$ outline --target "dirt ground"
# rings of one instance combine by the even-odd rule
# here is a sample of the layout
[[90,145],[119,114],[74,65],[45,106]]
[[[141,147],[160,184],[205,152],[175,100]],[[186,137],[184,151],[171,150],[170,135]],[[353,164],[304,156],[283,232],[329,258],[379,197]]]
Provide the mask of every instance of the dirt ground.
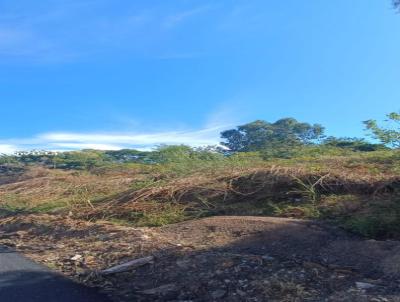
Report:
[[[309,221],[280,218],[238,216],[205,218],[157,228],[133,228],[99,221],[93,223],[55,215],[22,214],[0,220],[0,244],[11,246],[29,257],[90,286],[98,286],[116,301],[356,301],[400,301],[400,242],[367,240],[353,236],[335,228]],[[127,272],[108,275],[101,275],[100,270],[134,259],[147,256],[155,256],[152,262]]]

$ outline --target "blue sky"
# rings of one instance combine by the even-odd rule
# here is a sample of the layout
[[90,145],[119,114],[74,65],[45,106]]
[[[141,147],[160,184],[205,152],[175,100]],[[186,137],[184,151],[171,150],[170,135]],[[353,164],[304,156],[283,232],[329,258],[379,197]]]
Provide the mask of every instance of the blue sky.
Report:
[[328,134],[340,136],[360,136],[364,135],[361,121],[371,118],[382,119],[386,113],[400,110],[400,15],[391,8],[390,0],[309,0],[305,1],[291,0],[150,0],[146,1],[124,0],[0,0],[0,152],[10,152],[20,149],[45,149],[62,150],[86,148],[113,149],[128,147],[145,149],[161,143],[200,145],[217,143],[220,130],[257,119],[273,121],[282,117],[289,117],[326,126]]

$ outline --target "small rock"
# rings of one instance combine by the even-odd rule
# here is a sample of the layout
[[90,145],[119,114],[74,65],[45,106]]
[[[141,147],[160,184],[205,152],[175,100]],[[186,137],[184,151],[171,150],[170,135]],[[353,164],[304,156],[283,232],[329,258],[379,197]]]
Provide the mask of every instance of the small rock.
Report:
[[100,234],[99,236],[98,234],[98,240],[102,241],[106,241],[110,240],[110,236],[104,234]]
[[359,289],[364,289],[362,290],[369,289],[375,287],[375,285],[369,283],[363,282],[357,282],[355,283],[358,290]]
[[82,260],[83,256],[78,254],[76,254],[76,255],[70,258],[70,260],[75,261],[77,261]]
[[263,255],[261,258],[266,261],[273,261],[275,258],[268,255]]
[[239,289],[237,289],[236,292],[239,296],[243,297],[246,296],[246,293],[243,291]]
[[143,234],[139,237],[143,240],[149,240],[152,238],[150,236],[146,234]]
[[219,289],[217,290],[212,292],[211,295],[213,299],[219,299],[225,296],[226,295],[226,291],[221,289]]

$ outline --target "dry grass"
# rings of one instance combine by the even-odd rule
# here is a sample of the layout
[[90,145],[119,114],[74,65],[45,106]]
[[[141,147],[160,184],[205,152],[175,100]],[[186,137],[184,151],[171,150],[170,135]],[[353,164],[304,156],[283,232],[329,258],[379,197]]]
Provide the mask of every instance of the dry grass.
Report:
[[21,178],[14,182],[0,185],[0,204],[16,208],[30,209],[47,204],[56,204],[60,206],[67,206],[72,208],[83,206],[88,206],[98,199],[120,192],[130,186],[134,178],[134,175],[107,174],[97,175],[86,172],[78,172],[55,170],[46,169],[38,167],[31,167],[25,172]]
[[[371,212],[376,211],[376,203],[381,199],[394,199],[400,187],[400,175],[393,166],[393,160],[374,159],[358,157],[322,157],[314,160],[283,160],[268,162],[223,164],[207,169],[197,168],[180,175],[168,170],[169,166],[153,165],[123,165],[98,169],[94,171],[66,171],[36,167],[30,167],[23,173],[0,185],[0,204],[2,208],[44,212],[55,211],[67,213],[83,219],[105,219],[140,225],[161,225],[192,218],[217,214],[252,214],[316,218],[323,214],[332,218],[349,218],[347,214],[359,213],[361,218],[350,222],[350,228],[362,229]],[[386,204],[393,208],[394,200]],[[379,216],[384,216],[384,210]]]
[[[342,202],[346,202],[347,196],[361,196],[365,199],[372,199],[385,194],[390,194],[399,183],[399,177],[389,174],[367,174],[363,171],[340,169],[320,170],[315,173],[304,167],[284,167],[272,165],[267,167],[241,169],[226,169],[207,173],[203,172],[181,177],[154,179],[146,183],[140,188],[136,187],[104,199],[93,207],[80,208],[77,217],[88,219],[116,219],[131,222],[137,224],[161,225],[198,217],[220,214],[241,215],[276,215],[286,217],[296,217],[317,218],[322,215],[320,210],[332,209],[331,213],[337,213],[337,217],[344,217],[343,213],[337,212],[337,205],[341,206]],[[335,205],[329,207],[323,201],[326,196],[338,196]],[[350,227],[369,236],[369,231],[364,231],[362,227],[355,225]],[[370,208],[358,206],[360,213]],[[272,210],[265,209],[270,205],[269,200],[273,203]]]

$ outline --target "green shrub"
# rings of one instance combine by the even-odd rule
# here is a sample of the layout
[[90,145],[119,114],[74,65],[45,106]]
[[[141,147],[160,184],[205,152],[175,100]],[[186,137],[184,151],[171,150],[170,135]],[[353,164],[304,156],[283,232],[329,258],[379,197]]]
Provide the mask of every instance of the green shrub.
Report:
[[357,212],[350,216],[346,216],[339,220],[346,229],[366,237],[379,239],[390,238],[400,238],[400,200],[393,201],[377,201],[368,205],[364,205],[364,211]]

